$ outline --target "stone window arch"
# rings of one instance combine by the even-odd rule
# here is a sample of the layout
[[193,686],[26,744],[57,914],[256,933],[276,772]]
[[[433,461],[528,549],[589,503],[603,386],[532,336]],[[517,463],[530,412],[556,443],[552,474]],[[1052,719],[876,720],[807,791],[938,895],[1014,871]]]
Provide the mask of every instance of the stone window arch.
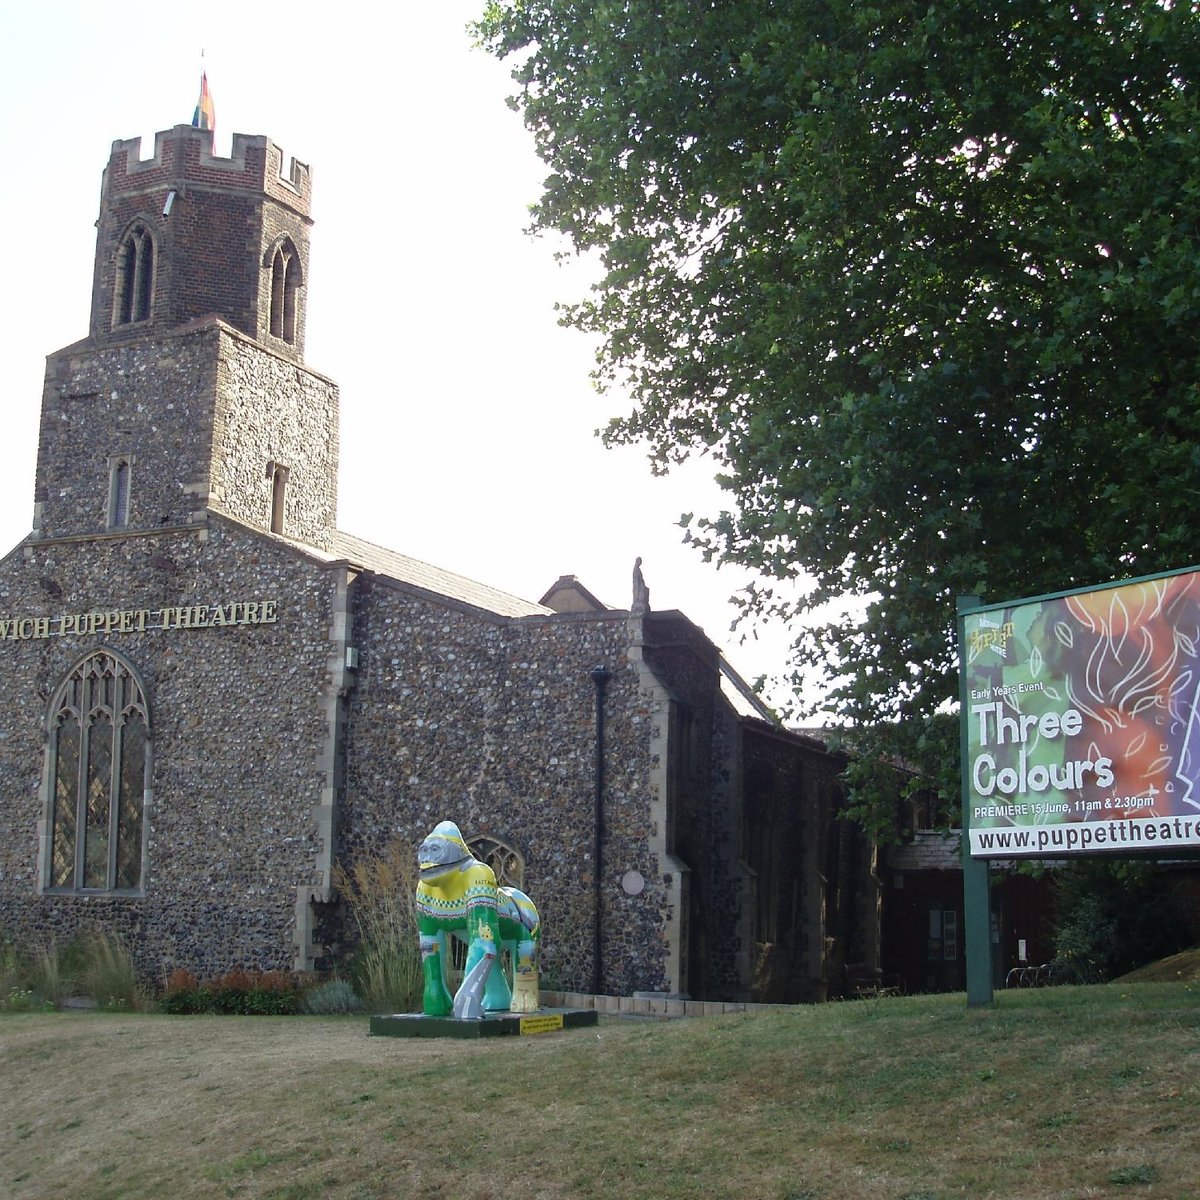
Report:
[[129,227],[119,242],[116,258],[113,323],[114,327],[147,320],[151,317],[156,254],[153,235],[145,222],[139,219]]
[[47,789],[44,885],[48,891],[140,892],[144,874],[146,811],[151,764],[151,724],[144,688],[130,663],[114,651],[102,649],[87,655],[72,668],[56,691],[48,711],[45,775]]
[[270,273],[269,331],[271,335],[293,345],[296,340],[299,290],[302,285],[302,274],[299,253],[291,239],[285,237],[268,254]]
[[130,493],[132,458],[127,455],[110,457],[109,493],[106,525],[110,529],[119,529],[128,526],[130,511]]
[[268,527],[272,533],[283,534],[285,530],[287,491],[290,471],[287,467],[272,460],[267,467],[267,476],[271,482],[271,495]]
[[475,858],[491,867],[498,885],[524,889],[524,857],[515,849],[500,839],[487,835],[480,835],[467,840],[468,847]]

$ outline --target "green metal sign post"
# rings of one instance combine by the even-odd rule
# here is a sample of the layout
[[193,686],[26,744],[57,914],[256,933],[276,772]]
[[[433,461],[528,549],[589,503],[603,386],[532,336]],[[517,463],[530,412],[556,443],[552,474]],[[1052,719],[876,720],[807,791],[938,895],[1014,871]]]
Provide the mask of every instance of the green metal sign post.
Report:
[[[993,1004],[990,903],[988,864],[986,860],[973,858],[970,852],[970,828],[971,810],[968,765],[969,760],[967,723],[960,720],[962,815],[962,854],[964,889],[964,917],[967,995],[968,1007],[978,1007]],[[963,651],[964,614],[981,606],[980,597],[964,596],[957,599],[958,634],[960,650],[960,696],[961,712],[967,712],[969,698],[966,693],[966,655]]]

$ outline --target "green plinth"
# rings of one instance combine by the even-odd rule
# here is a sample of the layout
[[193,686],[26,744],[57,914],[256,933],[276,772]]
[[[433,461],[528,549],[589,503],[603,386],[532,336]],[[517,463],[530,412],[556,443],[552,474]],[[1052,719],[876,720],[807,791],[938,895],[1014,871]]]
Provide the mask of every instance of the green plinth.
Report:
[[504,1036],[527,1036],[572,1028],[595,1026],[598,1022],[598,1012],[593,1009],[542,1008],[532,1013],[487,1013],[480,1019],[472,1020],[411,1014],[374,1015],[370,1017],[369,1033],[375,1036],[473,1039]]

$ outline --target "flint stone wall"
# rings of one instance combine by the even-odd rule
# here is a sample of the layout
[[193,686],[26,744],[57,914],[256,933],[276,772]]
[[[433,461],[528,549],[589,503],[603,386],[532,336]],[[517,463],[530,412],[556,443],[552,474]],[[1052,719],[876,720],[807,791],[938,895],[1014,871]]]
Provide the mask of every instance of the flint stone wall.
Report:
[[[328,778],[319,761],[328,736],[328,695],[335,574],[285,546],[217,518],[207,529],[108,539],[22,544],[0,562],[0,613],[57,616],[65,611],[144,609],[274,599],[278,615],[274,623],[1,641],[6,699],[0,706],[0,924],[10,936],[44,945],[48,934],[61,942],[90,926],[102,926],[127,938],[142,972],[154,978],[180,965],[206,976],[239,966],[289,970],[293,961],[296,888],[320,887],[325,846],[313,816]],[[149,705],[153,745],[148,842],[141,896],[40,894],[39,825],[45,814],[43,769],[46,710],[61,680],[84,655],[103,646],[124,655],[140,675]]]
[[687,976],[681,983],[687,994],[722,1000],[745,1000],[751,952],[751,926],[747,898],[753,888],[743,859],[741,785],[741,733],[738,718],[720,692],[720,659],[716,650],[699,629],[679,613],[656,613],[647,618],[647,661],[670,692],[677,709],[672,725],[671,769],[667,777],[674,820],[673,850],[688,867]]
[[147,530],[197,521],[209,502],[247,524],[269,529],[273,486],[266,467],[271,461],[288,467],[284,532],[317,548],[328,548],[335,523],[338,456],[338,390],[329,380],[262,348],[216,320],[180,331],[100,350],[85,341],[49,356],[43,398],[35,495],[35,533],[47,538],[104,531],[108,516],[111,454],[131,456],[128,528]]
[[[603,976],[609,991],[663,990],[666,977],[665,896],[660,867],[650,852],[650,714],[628,657],[629,630],[625,613],[559,614],[503,620],[471,608],[433,600],[411,588],[363,578],[353,599],[354,639],[362,657],[349,710],[346,795],[340,822],[339,852],[347,864],[357,855],[378,855],[397,835],[415,847],[438,820],[454,819],[468,839],[485,834],[502,840],[524,856],[526,889],[538,905],[545,928],[543,964],[546,979],[570,988],[589,989],[593,978],[596,689],[590,673],[599,664],[613,673],[605,691],[605,846],[601,892],[604,917]],[[649,886],[637,897],[625,895],[619,881],[628,870],[639,870]]]

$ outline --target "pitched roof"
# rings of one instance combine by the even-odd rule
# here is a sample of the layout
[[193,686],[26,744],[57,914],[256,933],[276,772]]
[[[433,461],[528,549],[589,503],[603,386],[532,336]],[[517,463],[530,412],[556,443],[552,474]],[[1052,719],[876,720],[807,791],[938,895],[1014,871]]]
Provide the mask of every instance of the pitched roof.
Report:
[[947,831],[919,830],[914,833],[913,841],[890,848],[889,865],[893,870],[910,871],[932,870],[945,871],[958,871],[962,870],[961,831]]
[[774,725],[781,724],[776,716],[725,658],[721,656],[719,663],[721,692],[739,716],[764,720]]
[[608,607],[591,593],[578,579],[575,575],[562,575],[540,599],[540,603],[548,606],[559,612],[575,612],[608,611]]
[[479,582],[374,544],[339,530],[333,534],[332,554],[374,572],[437,595],[459,601],[501,616],[514,617],[551,614],[553,610],[540,604],[525,600]]

